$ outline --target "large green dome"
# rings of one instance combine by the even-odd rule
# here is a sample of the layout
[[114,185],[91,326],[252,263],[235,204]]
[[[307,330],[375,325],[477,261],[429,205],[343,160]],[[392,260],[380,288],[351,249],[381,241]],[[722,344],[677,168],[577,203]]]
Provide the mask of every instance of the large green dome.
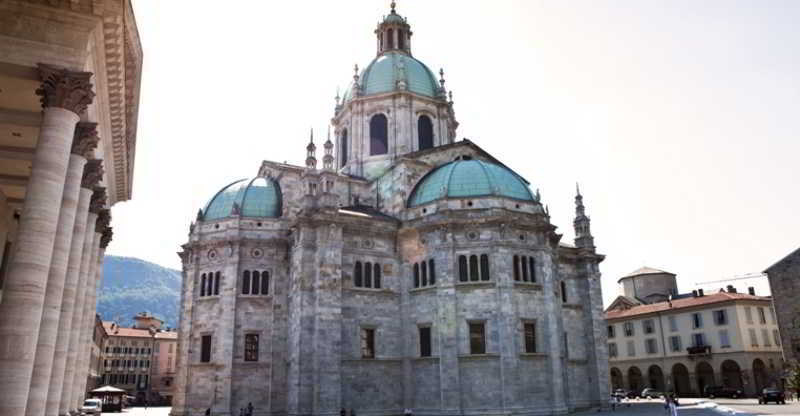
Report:
[[[398,82],[402,80],[406,85],[406,90],[421,95],[429,97],[436,97],[439,89],[439,85],[433,72],[420,61],[404,53],[394,51],[381,54],[360,73],[359,80],[364,96],[379,94],[398,90]],[[353,84],[344,95],[344,101],[347,101],[353,97]]]
[[[252,179],[242,179],[231,183],[215,194],[213,198],[207,203],[203,213],[203,220],[214,220],[238,214],[243,217],[280,217],[282,208],[281,191],[279,186],[275,181],[262,177],[257,177]],[[234,212],[234,203],[240,212]]]
[[463,198],[485,196],[494,196],[511,198],[530,202],[535,200],[525,181],[509,169],[500,165],[479,160],[457,160],[441,166],[428,173],[415,187],[409,199],[408,207],[416,207],[437,200],[445,198]]

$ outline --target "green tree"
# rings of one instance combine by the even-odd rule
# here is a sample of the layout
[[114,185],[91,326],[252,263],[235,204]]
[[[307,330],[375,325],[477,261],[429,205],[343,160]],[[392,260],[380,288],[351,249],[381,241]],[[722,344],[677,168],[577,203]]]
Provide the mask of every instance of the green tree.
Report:
[[786,382],[787,380],[787,387],[792,391],[796,392],[800,395],[800,363],[794,362],[790,364],[789,363],[789,367]]

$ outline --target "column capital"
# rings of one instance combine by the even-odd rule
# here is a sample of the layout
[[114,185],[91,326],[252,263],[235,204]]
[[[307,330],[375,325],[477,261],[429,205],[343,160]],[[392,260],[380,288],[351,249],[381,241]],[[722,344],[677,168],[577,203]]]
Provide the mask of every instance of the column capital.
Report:
[[85,164],[82,180],[81,187],[91,190],[95,188],[102,178],[104,172],[101,159],[88,159],[86,166]]
[[99,214],[105,205],[107,200],[106,188],[102,187],[94,187],[90,202],[89,212],[100,215]]
[[110,209],[102,209],[99,210],[95,228],[96,232],[99,233],[104,232],[105,229],[108,228],[111,220]]
[[101,236],[100,243],[100,247],[101,249],[105,249],[108,245],[112,239],[113,235],[113,228],[111,227],[106,227],[103,231]]
[[92,90],[92,86],[91,81],[92,73],[88,72],[73,71],[60,67],[39,63],[38,68],[42,84],[40,88],[36,90],[36,94],[42,97],[40,99],[43,108],[52,107],[57,107],[65,109],[79,115],[82,114],[93,100],[95,94]]
[[99,139],[97,132],[97,123],[91,122],[82,122],[77,123],[75,130],[71,151],[72,154],[82,156],[88,159],[91,157],[91,153],[97,146]]

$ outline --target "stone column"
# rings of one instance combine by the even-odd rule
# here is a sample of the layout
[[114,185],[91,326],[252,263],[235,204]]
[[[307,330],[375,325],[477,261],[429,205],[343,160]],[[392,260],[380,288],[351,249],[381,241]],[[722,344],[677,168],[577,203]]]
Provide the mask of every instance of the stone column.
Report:
[[101,241],[104,235],[111,232],[108,224],[110,221],[110,214],[108,209],[103,209],[99,214],[95,229],[95,236],[91,251],[87,274],[87,293],[85,298],[84,321],[84,325],[81,335],[84,339],[82,347],[79,351],[78,363],[79,367],[77,385],[78,397],[76,401],[79,404],[83,402],[87,385],[92,342],[92,335],[94,330],[96,305],[96,292],[98,287],[97,270],[97,259],[99,256]]
[[3,301],[0,305],[0,416],[15,416],[24,415],[31,380],[48,275],[52,256],[71,145],[75,126],[93,97],[90,80],[92,73],[75,72],[40,64],[39,71],[43,81],[42,87],[35,92],[41,97],[44,110],[42,123],[18,230],[15,253],[8,267],[4,285]]
[[66,363],[65,373],[59,407],[59,414],[62,415],[75,410],[75,404],[73,400],[74,381],[76,370],[76,360],[78,356],[78,345],[83,307],[85,300],[85,290],[87,279],[84,266],[88,264],[89,257],[87,246],[92,244],[94,239],[94,231],[98,213],[105,204],[106,200],[105,188],[95,187],[91,197],[84,236],[83,247],[80,247],[80,263],[78,267],[78,276],[74,306]]
[[73,237],[71,243],[58,329],[52,372],[50,379],[45,414],[49,416],[65,414],[67,409],[60,406],[64,381],[68,350],[77,293],[76,288],[78,281],[83,246],[85,238],[86,224],[92,191],[103,176],[102,161],[98,159],[89,159],[84,168],[76,217],[73,229]]
[[58,330],[70,249],[73,234],[84,167],[90,154],[97,144],[96,123],[80,122],[76,127],[64,188],[50,270],[48,278],[32,376],[26,411],[26,416],[40,416],[44,415],[52,371],[55,346]]
[[108,209],[100,209],[95,219],[95,227],[91,227],[93,232],[87,235],[84,245],[84,253],[81,263],[81,278],[85,283],[82,290],[82,299],[75,313],[79,312],[77,329],[78,333],[74,375],[72,382],[71,405],[76,409],[80,406],[83,393],[81,390],[85,384],[86,372],[85,363],[88,358],[86,348],[90,335],[88,330],[89,312],[92,308],[90,304],[91,294],[95,287],[95,280],[91,270],[95,260],[100,237],[96,230],[105,228],[110,221],[110,215]]

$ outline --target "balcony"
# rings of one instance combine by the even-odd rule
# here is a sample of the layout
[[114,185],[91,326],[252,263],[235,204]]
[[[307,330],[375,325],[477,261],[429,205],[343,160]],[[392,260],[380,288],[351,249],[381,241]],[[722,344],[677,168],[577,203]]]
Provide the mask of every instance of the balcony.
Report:
[[689,358],[702,357],[711,356],[711,345],[700,345],[698,346],[687,347],[687,351]]

